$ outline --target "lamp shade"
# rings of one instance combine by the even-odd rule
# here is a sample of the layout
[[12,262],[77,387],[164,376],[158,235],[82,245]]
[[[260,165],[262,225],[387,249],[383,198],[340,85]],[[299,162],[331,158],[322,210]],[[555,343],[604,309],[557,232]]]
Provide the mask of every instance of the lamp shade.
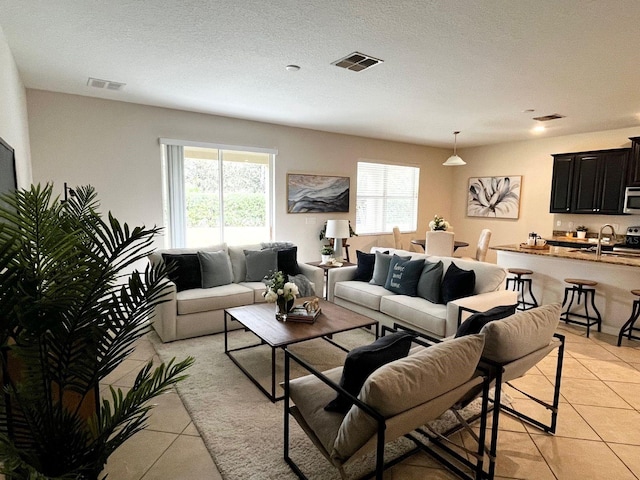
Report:
[[349,224],[348,220],[327,220],[327,227],[325,233],[325,237],[330,238],[349,238]]
[[457,136],[460,132],[455,130],[454,135],[454,150],[453,155],[448,158],[443,164],[443,166],[462,166],[467,164],[463,161],[462,158],[457,155]]
[[466,162],[463,161],[462,158],[457,155],[452,155],[442,164],[445,166],[459,166],[466,165]]

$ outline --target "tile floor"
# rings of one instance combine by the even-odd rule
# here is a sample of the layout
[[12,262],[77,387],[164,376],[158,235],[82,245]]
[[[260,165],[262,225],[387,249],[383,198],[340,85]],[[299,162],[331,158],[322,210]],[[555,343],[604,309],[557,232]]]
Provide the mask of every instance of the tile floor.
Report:
[[[574,480],[607,479],[623,480],[640,478],[640,341],[625,341],[622,348],[615,346],[615,338],[610,335],[594,333],[587,339],[583,328],[562,325],[560,331],[566,335],[566,347],[557,435],[550,436],[507,415],[501,416],[496,479]],[[112,456],[105,471],[112,480],[200,479],[217,479],[221,478],[198,433],[176,393],[169,393],[159,398],[148,428],[134,437]],[[415,456],[388,471],[385,477],[392,480],[413,480],[428,478],[436,480],[458,478],[434,463],[426,454]],[[132,384],[134,374],[144,362],[155,355],[150,342],[143,338],[132,356],[105,382],[124,389]],[[555,359],[548,357],[519,381],[529,391],[545,396],[550,396]],[[515,390],[507,390],[517,407],[533,411],[531,403]],[[269,478],[268,473],[257,473],[256,478]]]

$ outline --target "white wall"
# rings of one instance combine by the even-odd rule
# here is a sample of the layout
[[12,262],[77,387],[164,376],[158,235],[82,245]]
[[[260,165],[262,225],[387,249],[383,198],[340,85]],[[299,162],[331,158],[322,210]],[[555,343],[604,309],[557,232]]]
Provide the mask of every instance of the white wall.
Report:
[[[459,150],[460,156],[467,162],[467,166],[454,168],[451,222],[454,226],[456,237],[475,244],[482,228],[492,229],[491,245],[500,245],[524,242],[529,232],[535,231],[542,236],[551,236],[553,229],[564,230],[571,220],[576,225],[583,223],[594,229],[605,223],[616,223],[623,234],[627,226],[640,224],[640,217],[627,215],[555,215],[549,213],[550,194],[553,160],[551,154],[630,147],[629,137],[640,136],[640,127],[551,138],[546,138]],[[470,177],[483,176],[503,176],[508,175],[523,175],[519,219],[515,220],[467,217],[466,213],[468,181]],[[495,262],[496,254],[490,250],[486,261]],[[555,226],[558,220],[562,222],[562,227]],[[470,247],[466,253],[471,254],[475,251]]]
[[[222,117],[36,90],[27,90],[27,97],[32,144],[33,174],[34,182],[55,182],[57,191],[62,194],[63,181],[71,185],[90,184],[95,185],[102,203],[102,211],[112,210],[118,218],[131,224],[162,225],[161,149],[158,141],[159,137],[235,145],[278,148],[275,171],[275,240],[294,240],[299,246],[299,258],[303,261],[320,260],[318,233],[327,218],[348,218],[355,226],[356,162],[360,159],[379,160],[404,164],[417,164],[422,166],[418,233],[405,237],[424,237],[428,222],[436,213],[450,216],[449,202],[453,170],[440,164],[451,154],[449,150],[343,135]],[[286,173],[310,173],[351,176],[350,214],[288,214],[286,210]],[[353,237],[350,252],[355,260],[355,249],[379,244],[392,245],[392,235],[381,237]],[[247,239],[248,244],[263,239]]]
[[[463,167],[444,167],[440,165],[450,154],[449,149],[439,149],[208,115],[28,89],[27,96],[34,182],[54,181],[60,194],[65,181],[73,185],[90,183],[96,187],[102,200],[103,210],[112,210],[120,218],[132,224],[163,225],[159,137],[238,145],[277,148],[279,153],[276,160],[275,239],[295,241],[300,247],[301,261],[319,260],[318,232],[327,218],[349,218],[355,225],[356,163],[360,158],[421,165],[420,204],[418,232],[404,235],[406,248],[411,238],[424,236],[429,220],[436,214],[444,215],[452,224],[457,238],[471,243],[471,248],[457,253],[470,254],[482,228],[490,228],[493,233],[491,245],[518,243],[525,240],[530,230],[549,237],[559,219],[565,227],[569,221],[595,227],[605,223],[617,223],[622,234],[627,225],[640,224],[638,216],[553,215],[548,212],[552,171],[552,154],[631,146],[628,137],[640,135],[640,127],[463,149],[459,152],[468,164]],[[287,214],[286,209],[286,173],[338,174],[351,177],[351,210],[349,214]],[[514,220],[466,217],[468,177],[518,175],[523,175],[519,219]],[[349,243],[353,262],[356,249],[366,250],[375,245],[393,245],[392,235],[353,237]],[[490,252],[487,261],[495,261],[495,252]]]
[[0,136],[15,150],[18,187],[27,187],[31,182],[31,159],[27,116],[26,93],[14,60],[1,27],[0,28]]

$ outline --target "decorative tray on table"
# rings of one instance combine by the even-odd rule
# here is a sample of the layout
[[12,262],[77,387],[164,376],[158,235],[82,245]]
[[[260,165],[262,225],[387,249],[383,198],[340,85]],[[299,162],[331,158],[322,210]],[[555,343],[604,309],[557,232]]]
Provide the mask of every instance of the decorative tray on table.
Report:
[[520,248],[526,249],[537,250],[545,250],[549,249],[550,246],[548,244],[542,245],[529,245],[526,243],[520,243]]

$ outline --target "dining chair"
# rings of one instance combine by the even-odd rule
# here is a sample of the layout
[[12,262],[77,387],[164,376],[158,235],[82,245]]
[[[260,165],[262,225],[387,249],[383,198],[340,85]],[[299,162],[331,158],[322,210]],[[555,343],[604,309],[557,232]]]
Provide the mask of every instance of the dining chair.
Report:
[[394,248],[397,249],[403,249],[403,245],[400,231],[398,227],[394,225],[393,229],[394,243]]
[[444,256],[449,257],[453,256],[454,248],[454,233],[446,231],[426,231],[425,252],[427,255]]
[[480,234],[476,250],[475,257],[461,257],[464,259],[470,260],[485,261],[491,237],[492,233],[490,229],[483,229]]

